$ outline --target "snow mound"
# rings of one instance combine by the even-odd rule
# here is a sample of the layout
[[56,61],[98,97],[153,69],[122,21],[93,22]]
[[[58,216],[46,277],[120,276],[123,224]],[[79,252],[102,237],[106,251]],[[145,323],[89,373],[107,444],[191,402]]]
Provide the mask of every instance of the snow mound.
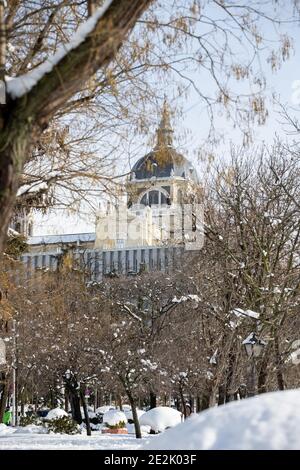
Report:
[[[124,410],[124,412],[128,421],[131,420],[133,420],[133,417],[131,409],[128,409]],[[143,410],[137,409],[136,411],[137,411],[138,418],[140,421],[140,417],[146,412]]]
[[55,408],[51,410],[47,413],[46,420],[52,420],[66,416],[68,416],[68,413],[64,410],[60,408]]
[[33,425],[29,425],[22,427],[17,427],[15,431],[16,434],[44,434],[48,433],[48,431],[45,427],[37,425],[31,424]]
[[168,407],[156,407],[144,413],[139,419],[141,425],[150,426],[154,432],[163,432],[167,428],[176,426],[177,424],[181,423],[182,419],[182,414],[178,411],[172,408]]
[[124,412],[129,411],[131,410],[131,406],[128,404],[124,404],[123,403],[122,408]]
[[5,425],[7,424],[0,423],[0,436],[3,436],[7,434],[10,434],[15,432],[15,428],[13,428],[9,426]]
[[208,450],[212,449],[219,450],[293,450],[300,449],[300,389],[278,392],[272,392],[210,409],[189,418],[182,424],[147,443],[145,448],[149,449],[180,450]]
[[125,413],[121,412],[123,411],[113,410],[109,410],[105,412],[103,418],[103,423],[107,424],[110,426],[114,426],[121,422],[127,423],[127,419]]
[[96,414],[97,415],[102,414],[102,415],[106,412],[110,410],[114,410],[115,408],[113,406],[103,405],[105,406],[101,406],[97,408],[95,412]]
[[[146,426],[140,426],[141,431],[142,435],[146,435],[150,433],[152,427],[144,425]],[[134,434],[135,436],[135,428],[134,424],[127,424],[127,430],[129,434]]]

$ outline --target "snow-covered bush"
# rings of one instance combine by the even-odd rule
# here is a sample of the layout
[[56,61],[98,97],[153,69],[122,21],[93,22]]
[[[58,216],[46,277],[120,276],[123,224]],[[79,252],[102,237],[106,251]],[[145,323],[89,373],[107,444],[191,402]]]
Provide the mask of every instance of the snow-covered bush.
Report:
[[165,429],[173,427],[182,422],[182,413],[172,408],[168,407],[156,407],[144,413],[139,417],[139,421],[141,425],[150,426],[152,431],[156,433],[165,431]]
[[[130,409],[124,409],[124,414],[125,414],[128,421],[128,423],[133,423],[133,419],[132,410]],[[140,417],[146,412],[143,410],[137,409],[137,414],[139,421],[140,419]]]
[[174,449],[199,450],[279,450],[300,450],[300,389],[263,394],[210,409],[192,416],[182,424],[149,442],[144,448],[170,450]]
[[[96,417],[99,424],[102,423],[103,423],[103,417],[105,413],[106,412],[110,410],[114,410],[115,408],[111,406],[107,405],[103,405],[105,406],[98,407],[95,412]],[[93,423],[96,424],[96,420],[94,421],[93,419]]]
[[99,407],[95,411],[97,415],[104,415],[104,413],[110,410],[112,410],[116,409],[112,406],[108,405],[104,405]]
[[128,404],[123,404],[122,407],[122,411],[126,413],[126,412],[131,410],[131,406]]
[[42,422],[40,418],[34,415],[30,415],[32,416],[22,416],[21,415],[19,424],[22,428],[23,427],[31,425],[37,425],[37,426],[42,424]]
[[47,423],[47,427],[49,432],[51,432],[61,434],[70,434],[72,435],[77,434],[81,432],[80,427],[71,417],[67,416],[63,416],[53,419]]
[[103,423],[109,428],[112,429],[125,428],[127,423],[127,419],[125,414],[121,411],[115,410],[109,410],[104,413],[103,419]]
[[55,408],[51,410],[50,410],[47,415],[45,419],[47,421],[51,421],[57,419],[57,418],[68,417],[68,413],[64,410],[60,408]]

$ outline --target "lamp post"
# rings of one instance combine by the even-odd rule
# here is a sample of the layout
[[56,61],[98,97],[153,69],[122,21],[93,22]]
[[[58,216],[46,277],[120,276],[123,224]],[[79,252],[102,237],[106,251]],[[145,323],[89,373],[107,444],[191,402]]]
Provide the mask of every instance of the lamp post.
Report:
[[251,332],[249,336],[244,340],[242,344],[244,345],[246,353],[248,358],[251,362],[249,366],[248,385],[247,383],[248,393],[249,397],[256,395],[256,366],[255,359],[261,355],[266,344],[264,341],[257,337],[256,333]]

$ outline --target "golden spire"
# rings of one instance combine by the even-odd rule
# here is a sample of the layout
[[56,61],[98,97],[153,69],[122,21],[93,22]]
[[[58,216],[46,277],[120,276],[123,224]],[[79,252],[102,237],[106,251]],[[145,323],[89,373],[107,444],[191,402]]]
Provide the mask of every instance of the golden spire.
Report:
[[157,130],[157,147],[159,148],[161,147],[172,146],[173,134],[173,130],[171,126],[170,119],[170,113],[169,106],[168,106],[166,97],[165,95],[164,101],[161,118],[160,122],[159,127]]

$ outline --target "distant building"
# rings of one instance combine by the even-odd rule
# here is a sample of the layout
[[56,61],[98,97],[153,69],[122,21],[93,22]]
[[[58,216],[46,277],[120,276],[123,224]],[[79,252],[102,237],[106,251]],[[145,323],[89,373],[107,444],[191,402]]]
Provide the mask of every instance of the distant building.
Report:
[[107,208],[99,211],[97,215],[95,247],[105,249],[122,248],[138,246],[164,246],[171,243],[176,244],[184,244],[188,242],[185,235],[187,229],[191,235],[192,219],[189,227],[184,227],[184,217],[188,217],[188,210],[192,217],[195,205],[200,202],[201,194],[201,189],[195,168],[184,156],[177,152],[173,145],[173,129],[171,128],[169,111],[166,102],[164,104],[161,120],[157,131],[156,144],[152,151],[137,161],[133,167],[126,185],[127,208],[124,201],[115,205],[109,204]]
[[31,183],[25,183],[21,185],[17,193],[16,203],[13,216],[9,228],[26,237],[31,237],[33,234],[33,209],[40,209],[44,210],[48,207],[51,200],[51,197],[47,183],[42,181],[31,181]]
[[28,242],[30,250],[21,257],[29,269],[46,268],[55,269],[60,254],[66,251],[72,251],[74,258],[91,272],[91,279],[98,280],[107,275],[124,274],[134,274],[142,270],[154,271],[159,270],[168,271],[174,264],[176,259],[195,240],[197,226],[196,207],[201,201],[201,188],[195,168],[184,156],[177,152],[173,145],[173,130],[170,123],[170,114],[166,103],[164,103],[161,120],[156,133],[156,143],[153,150],[135,163],[126,182],[126,195],[115,204],[109,203],[97,212],[95,233],[33,237],[29,237]]
[[81,233],[77,234],[66,234],[54,235],[36,236],[32,236],[28,237],[27,242],[30,249],[30,253],[56,253],[61,253],[62,249],[70,250],[73,249],[94,249],[95,241],[96,236],[95,233]]
[[10,228],[22,235],[26,237],[28,237],[32,236],[33,232],[33,215],[32,210],[29,210],[25,208],[18,208],[15,212],[10,224]]

